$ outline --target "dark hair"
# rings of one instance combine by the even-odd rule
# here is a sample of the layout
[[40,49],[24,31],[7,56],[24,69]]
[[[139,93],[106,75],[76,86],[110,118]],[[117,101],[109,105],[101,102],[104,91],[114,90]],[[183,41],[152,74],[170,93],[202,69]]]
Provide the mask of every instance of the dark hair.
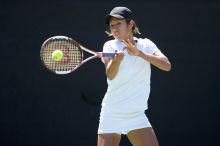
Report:
[[[137,34],[140,35],[141,34],[137,25],[135,21],[131,19],[125,19],[126,23],[129,24],[132,20],[133,24],[132,31],[133,34]],[[109,36],[112,36],[113,34],[107,31],[104,32]]]

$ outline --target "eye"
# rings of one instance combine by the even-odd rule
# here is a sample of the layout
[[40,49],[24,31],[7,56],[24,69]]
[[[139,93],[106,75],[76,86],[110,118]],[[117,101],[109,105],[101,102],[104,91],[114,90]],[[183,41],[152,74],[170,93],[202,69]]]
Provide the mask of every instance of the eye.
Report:
[[123,23],[121,22],[117,22],[113,24],[110,24],[109,28],[110,27],[111,28],[119,26]]
[[119,25],[123,23],[119,22],[115,25]]

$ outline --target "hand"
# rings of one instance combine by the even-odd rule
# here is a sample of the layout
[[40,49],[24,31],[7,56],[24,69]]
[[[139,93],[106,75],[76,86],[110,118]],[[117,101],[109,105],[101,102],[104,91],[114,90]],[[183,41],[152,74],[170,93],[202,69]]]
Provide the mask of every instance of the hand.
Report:
[[140,52],[138,48],[133,44],[135,43],[132,43],[128,38],[127,40],[123,40],[124,44],[126,45],[125,49],[127,50],[128,54],[135,56],[139,56]]
[[117,62],[121,62],[123,60],[124,56],[124,54],[122,53],[116,53],[115,58],[114,56],[113,61]]

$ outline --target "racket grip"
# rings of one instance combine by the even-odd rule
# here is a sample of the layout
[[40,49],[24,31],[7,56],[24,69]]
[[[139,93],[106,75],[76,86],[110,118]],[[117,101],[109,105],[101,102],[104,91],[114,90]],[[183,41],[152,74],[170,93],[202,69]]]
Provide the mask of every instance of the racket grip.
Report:
[[107,57],[114,58],[116,53],[102,53],[102,57]]

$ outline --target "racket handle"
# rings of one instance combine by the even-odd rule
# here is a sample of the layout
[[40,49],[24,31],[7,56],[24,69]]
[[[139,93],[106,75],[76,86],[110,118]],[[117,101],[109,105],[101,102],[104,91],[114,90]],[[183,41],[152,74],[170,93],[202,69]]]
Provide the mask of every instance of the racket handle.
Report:
[[114,58],[116,53],[102,53],[102,57],[107,57]]

